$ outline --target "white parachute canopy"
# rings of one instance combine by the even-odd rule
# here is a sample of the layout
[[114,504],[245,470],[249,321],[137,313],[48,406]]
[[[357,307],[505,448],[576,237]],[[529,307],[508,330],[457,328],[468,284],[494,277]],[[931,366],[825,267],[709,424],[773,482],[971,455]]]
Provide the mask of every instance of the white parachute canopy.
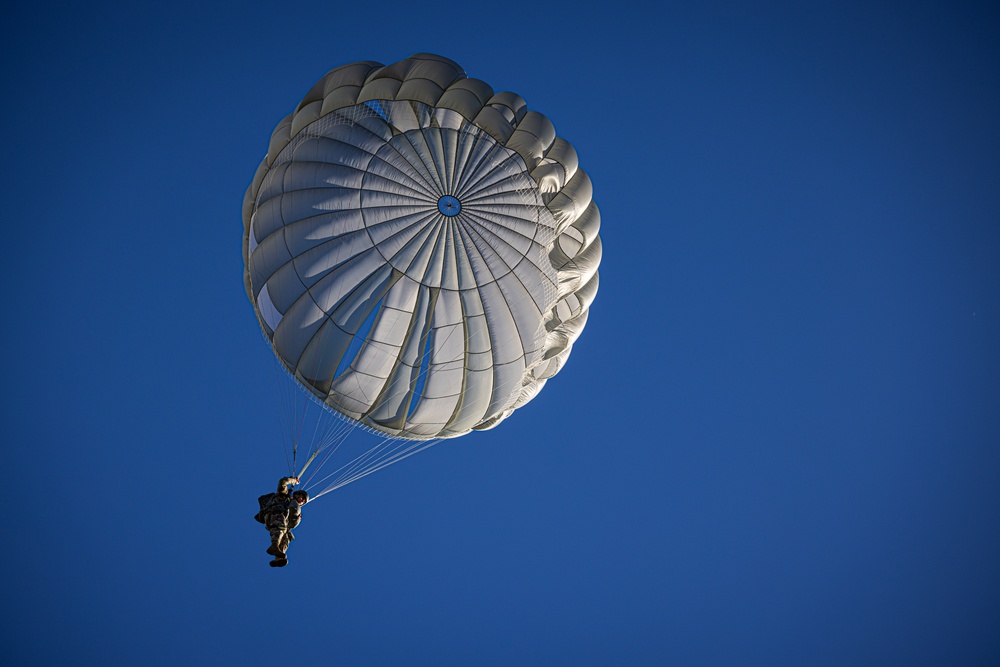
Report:
[[454,61],[435,55],[418,54],[389,66],[367,61],[337,67],[324,76],[272,133],[269,149],[246,193],[243,207],[245,286],[265,335],[281,365],[318,400],[341,415],[388,436],[418,441],[459,436],[475,429],[491,428],[529,401],[564,364],[584,326],[597,288],[600,257],[599,216],[587,175],[578,167],[576,153],[542,114],[528,110],[522,97],[468,77]]

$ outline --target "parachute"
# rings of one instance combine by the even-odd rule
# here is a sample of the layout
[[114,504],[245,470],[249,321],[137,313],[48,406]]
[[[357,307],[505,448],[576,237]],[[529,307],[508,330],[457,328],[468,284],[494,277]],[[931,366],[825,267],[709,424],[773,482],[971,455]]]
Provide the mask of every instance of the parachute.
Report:
[[598,284],[600,218],[589,177],[580,169],[574,147],[556,135],[552,123],[513,92],[495,92],[486,82],[469,77],[457,63],[441,56],[420,53],[390,65],[367,61],[345,64],[326,73],[273,132],[267,152],[246,192],[243,208],[244,285],[266,339],[282,367],[325,408],[384,436],[417,441],[446,438],[493,427],[530,401],[563,366],[584,327]]

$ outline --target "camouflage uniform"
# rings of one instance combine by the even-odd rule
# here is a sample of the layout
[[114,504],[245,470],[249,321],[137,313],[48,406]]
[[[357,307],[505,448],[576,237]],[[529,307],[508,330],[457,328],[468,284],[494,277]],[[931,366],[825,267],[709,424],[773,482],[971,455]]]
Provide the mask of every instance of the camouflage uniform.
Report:
[[295,539],[291,531],[298,526],[301,519],[301,510],[299,504],[292,499],[290,477],[284,477],[279,482],[277,492],[263,495],[259,497],[260,512],[253,518],[268,528],[271,538],[272,545],[281,553],[275,559],[283,559],[290,542]]

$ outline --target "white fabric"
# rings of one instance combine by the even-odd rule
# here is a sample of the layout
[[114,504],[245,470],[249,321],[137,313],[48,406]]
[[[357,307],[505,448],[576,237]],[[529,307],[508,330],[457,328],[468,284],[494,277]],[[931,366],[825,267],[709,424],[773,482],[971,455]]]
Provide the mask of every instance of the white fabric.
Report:
[[[587,176],[578,169],[575,150],[555,133],[550,122],[513,93],[493,93],[485,83],[469,78],[454,62],[426,53],[386,67],[366,61],[333,69],[274,131],[268,154],[249,188],[244,206],[245,283],[263,328],[278,358],[300,382],[335,410],[383,433],[417,439],[451,437],[493,426],[530,399],[561,368],[582,328],[596,289],[600,252],[598,215]],[[460,201],[460,213],[446,217],[437,206],[445,194]]]

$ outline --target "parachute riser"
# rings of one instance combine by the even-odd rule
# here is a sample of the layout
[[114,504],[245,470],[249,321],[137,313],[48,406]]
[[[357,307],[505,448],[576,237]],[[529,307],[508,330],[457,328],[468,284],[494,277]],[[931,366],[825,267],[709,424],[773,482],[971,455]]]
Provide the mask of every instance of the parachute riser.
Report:
[[312,462],[316,457],[320,451],[314,451],[309,457],[303,466],[302,469],[295,474],[295,476],[301,477]]

